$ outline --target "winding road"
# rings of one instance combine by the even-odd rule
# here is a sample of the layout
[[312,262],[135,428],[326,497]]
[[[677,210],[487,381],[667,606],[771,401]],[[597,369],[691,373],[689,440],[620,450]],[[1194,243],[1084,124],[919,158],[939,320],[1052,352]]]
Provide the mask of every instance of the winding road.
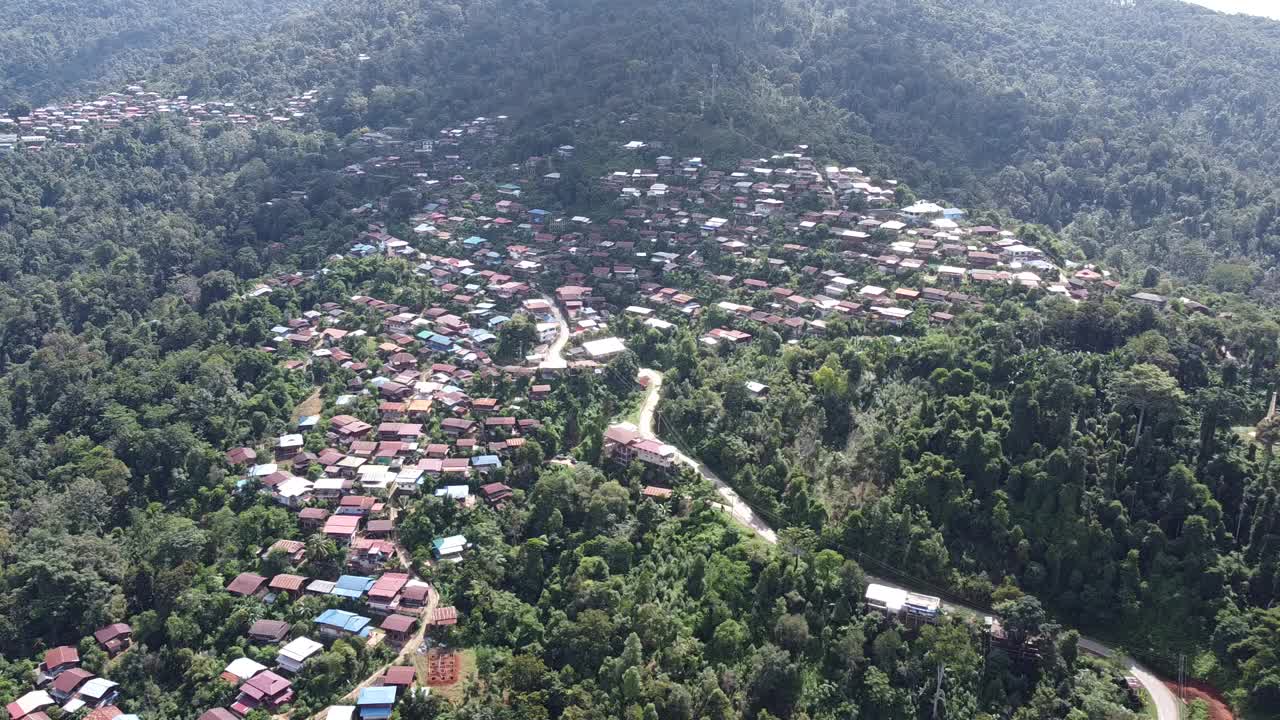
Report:
[[[643,437],[663,442],[675,448],[677,461],[692,468],[711,483],[724,502],[719,505],[737,521],[771,544],[777,544],[777,534],[732,488],[702,462],[688,456],[677,446],[662,440],[654,433],[654,418],[663,380],[663,374],[650,368],[641,368],[637,379],[646,387],[646,396],[640,412],[639,431]],[[1180,720],[1180,705],[1174,693],[1154,674],[1131,657],[1122,655],[1115,649],[1094,639],[1081,637],[1080,647],[1089,653],[1106,658],[1120,657],[1120,661],[1128,673],[1137,679],[1153,700],[1159,720]],[[943,607],[948,610],[981,617],[990,613],[982,610],[943,601]],[[867,579],[871,582],[929,595],[929,590],[913,590],[895,582],[868,574]]]
[[[751,508],[734,490],[715,473],[703,463],[687,455],[678,446],[670,445],[674,448],[677,461],[692,468],[703,477],[710,481],[722,500],[721,506],[740,523],[749,528],[766,541],[772,544],[777,544],[777,536],[774,530],[760,517]],[[642,437],[661,441],[653,431],[655,409],[659,398],[663,377],[660,372],[650,369],[640,369],[639,374],[647,388],[647,395],[641,409],[638,428]]]
[[567,364],[563,356],[563,351],[570,337],[570,330],[567,322],[561,310],[554,299],[544,295],[542,299],[549,303],[559,327],[556,338],[548,348],[546,355],[540,366],[544,368],[564,368]]

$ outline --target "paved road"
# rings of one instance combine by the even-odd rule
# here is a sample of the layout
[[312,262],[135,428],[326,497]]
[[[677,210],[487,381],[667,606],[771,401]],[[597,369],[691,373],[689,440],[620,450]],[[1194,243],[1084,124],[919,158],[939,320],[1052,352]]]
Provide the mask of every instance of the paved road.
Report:
[[545,367],[555,367],[562,368],[566,366],[566,362],[563,357],[563,351],[570,337],[570,330],[566,319],[553,298],[546,296],[542,297],[550,304],[559,327],[556,339],[551,344],[546,352],[546,356],[540,366]]
[[[1130,675],[1136,678],[1151,696],[1155,704],[1159,720],[1180,720],[1180,704],[1174,693],[1167,687],[1163,681],[1131,657],[1122,655],[1120,661]],[[1110,647],[1093,639],[1082,637],[1080,643],[1081,648],[1093,654],[1106,658],[1117,656],[1117,651]]]
[[[733,489],[704,464],[686,455],[677,448],[676,459],[692,468],[711,482],[725,502],[720,506],[739,522],[771,544],[777,544],[777,533],[743,501]],[[1120,661],[1147,691],[1155,702],[1159,720],[1180,720],[1179,704],[1175,696],[1158,677],[1128,656],[1123,656]],[[655,409],[659,399],[663,376],[656,370],[644,368],[638,372],[647,388],[647,394],[641,409],[639,427],[640,434],[647,438],[658,439],[653,430]],[[1081,647],[1088,652],[1108,658],[1118,655],[1116,650],[1096,640],[1081,637]],[[944,602],[943,607],[949,611],[979,617],[989,614],[983,610],[953,603]],[[929,590],[904,588],[901,584],[867,574],[868,581],[929,595]]]

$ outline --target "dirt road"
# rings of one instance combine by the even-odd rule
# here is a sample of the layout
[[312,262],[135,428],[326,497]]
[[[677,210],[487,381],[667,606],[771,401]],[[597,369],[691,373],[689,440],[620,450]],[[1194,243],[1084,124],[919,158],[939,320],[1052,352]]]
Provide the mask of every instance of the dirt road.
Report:
[[711,483],[722,499],[721,507],[731,514],[737,521],[749,528],[769,543],[777,543],[777,536],[773,529],[751,509],[749,505],[726,483],[715,473],[703,463],[687,455],[676,446],[657,437],[653,430],[655,409],[659,399],[663,377],[661,373],[655,370],[645,368],[640,370],[639,375],[647,383],[646,396],[641,409],[638,428],[642,437],[658,440],[670,445],[676,449],[676,460],[692,468]]

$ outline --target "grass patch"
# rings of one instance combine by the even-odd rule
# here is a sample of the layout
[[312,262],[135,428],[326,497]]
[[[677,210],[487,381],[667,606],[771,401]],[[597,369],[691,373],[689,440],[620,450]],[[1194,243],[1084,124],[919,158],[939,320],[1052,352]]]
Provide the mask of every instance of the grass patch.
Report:
[[321,414],[323,407],[323,401],[320,388],[316,388],[310,395],[296,406],[292,414],[292,419],[294,423],[303,417]]
[[640,416],[647,397],[651,391],[647,388],[638,393],[633,393],[625,402],[612,419],[611,424],[615,424],[624,422],[629,423],[638,427],[640,422]]
[[1242,440],[1248,443],[1253,443],[1257,444],[1256,435],[1256,426],[1250,425],[1244,425],[1240,426],[1234,426],[1232,429]]

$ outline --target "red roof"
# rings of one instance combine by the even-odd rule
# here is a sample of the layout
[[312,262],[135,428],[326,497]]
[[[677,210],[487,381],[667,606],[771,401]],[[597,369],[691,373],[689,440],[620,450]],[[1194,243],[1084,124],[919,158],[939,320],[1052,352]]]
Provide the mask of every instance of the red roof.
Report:
[[404,573],[385,573],[375,581],[374,585],[369,589],[369,597],[372,599],[392,599],[400,592],[407,583],[409,579],[409,575]]
[[51,669],[66,664],[78,664],[80,660],[77,648],[70,646],[60,646],[47,651],[44,657],[44,665],[46,669]]
[[130,626],[124,623],[114,623],[98,630],[94,634],[95,640],[101,644],[105,644],[122,636],[131,634],[131,630]]
[[267,581],[265,577],[252,573],[241,573],[229,583],[226,589],[233,595],[248,596],[252,595],[260,591],[263,586]]
[[435,625],[455,625],[458,620],[458,613],[455,607],[450,606],[438,607],[432,612],[431,617],[430,624]]
[[391,614],[384,619],[379,627],[383,630],[394,633],[406,633],[410,631],[417,622],[416,618],[408,615],[396,614]]
[[94,674],[81,668],[73,668],[63,672],[53,682],[52,689],[57,692],[64,695],[70,695],[85,682],[94,677]]
[[241,692],[257,700],[274,698],[290,690],[291,682],[271,670],[266,670],[256,675],[244,683],[240,688]]
[[380,684],[393,686],[408,687],[412,685],[416,679],[416,671],[414,667],[408,666],[395,666],[387,668],[385,672]]
[[427,585],[412,585],[404,588],[401,594],[403,599],[424,602],[429,597],[430,589]]
[[299,518],[305,520],[324,520],[329,516],[329,512],[325,509],[312,507],[313,508],[304,508],[299,513]]
[[292,574],[278,574],[270,581],[269,589],[290,592],[300,591],[306,579],[304,577]]
[[324,534],[337,535],[354,535],[358,528],[360,521],[360,517],[356,515],[335,515],[328,518],[325,523],[323,530]]
[[85,716],[84,720],[110,720],[124,714],[119,708],[113,705],[109,705],[104,707],[93,710]]

